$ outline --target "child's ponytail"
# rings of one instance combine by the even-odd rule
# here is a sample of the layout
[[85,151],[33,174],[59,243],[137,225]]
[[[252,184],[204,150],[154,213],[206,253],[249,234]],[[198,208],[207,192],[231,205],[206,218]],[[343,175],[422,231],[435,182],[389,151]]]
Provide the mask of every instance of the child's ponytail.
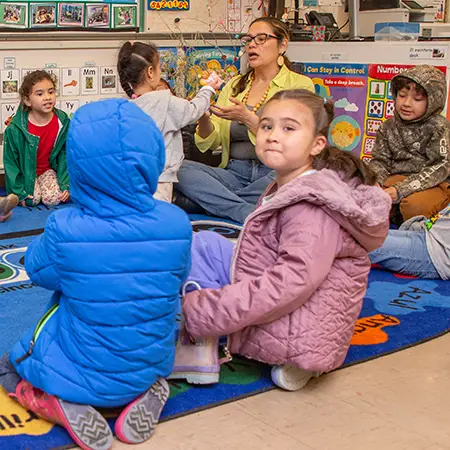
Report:
[[140,42],[136,42],[132,44],[129,41],[124,43],[119,52],[117,67],[120,83],[122,88],[128,97],[132,98],[135,87],[142,83],[145,78],[146,70],[150,67],[155,68],[158,63],[159,65],[159,55],[156,47],[153,43],[147,44]]
[[334,147],[326,147],[321,153],[313,158],[313,167],[315,170],[330,169],[343,175],[343,179],[347,181],[354,178],[358,179],[362,184],[369,185],[376,185],[376,175],[367,163],[356,157],[350,153],[340,150]]
[[[321,153],[313,158],[313,168],[317,170],[327,169],[332,170],[341,174],[346,181],[356,177],[361,183],[368,185],[376,185],[376,177],[373,171],[365,162],[351,154],[333,147],[327,146]],[[304,89],[291,90],[281,91],[275,94],[266,104],[279,100],[293,100],[297,101],[311,110],[315,123],[315,135],[328,138],[329,129],[334,117],[334,104],[330,99],[326,99],[316,94]]]

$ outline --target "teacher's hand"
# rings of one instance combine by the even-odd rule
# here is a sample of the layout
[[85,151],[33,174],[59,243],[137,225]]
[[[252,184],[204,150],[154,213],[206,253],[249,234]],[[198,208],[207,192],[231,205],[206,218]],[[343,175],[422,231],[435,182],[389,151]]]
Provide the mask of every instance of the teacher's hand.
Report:
[[237,121],[245,124],[250,131],[255,134],[259,124],[259,118],[254,112],[249,110],[244,103],[234,98],[230,98],[230,101],[234,104],[231,106],[224,106],[220,107],[216,106],[211,106],[211,111],[217,116],[224,119]]
[[246,123],[250,115],[256,115],[251,111],[240,101],[234,98],[230,98],[230,101],[234,104],[230,106],[211,106],[211,111],[217,116],[224,119]]

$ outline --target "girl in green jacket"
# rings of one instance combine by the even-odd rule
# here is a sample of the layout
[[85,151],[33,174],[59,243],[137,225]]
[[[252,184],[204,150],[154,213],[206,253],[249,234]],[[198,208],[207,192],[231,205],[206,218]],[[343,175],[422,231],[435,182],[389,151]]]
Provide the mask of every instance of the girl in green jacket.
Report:
[[55,108],[56,98],[56,90],[55,81],[49,73],[43,70],[37,70],[28,74],[24,79],[20,88],[21,104],[5,131],[4,138],[4,166],[7,192],[17,196],[21,205],[34,206],[41,202],[48,206],[55,206],[62,202],[67,202],[70,197],[65,144],[69,123],[69,118],[64,112]]

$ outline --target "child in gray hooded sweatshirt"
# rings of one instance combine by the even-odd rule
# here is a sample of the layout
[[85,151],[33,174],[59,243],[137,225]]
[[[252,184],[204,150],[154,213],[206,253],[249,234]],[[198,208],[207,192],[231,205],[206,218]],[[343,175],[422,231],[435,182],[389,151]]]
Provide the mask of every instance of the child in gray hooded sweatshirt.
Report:
[[206,81],[207,85],[201,88],[196,97],[190,101],[173,96],[169,90],[158,90],[161,75],[159,54],[155,45],[138,42],[133,43],[127,42],[120,48],[117,66],[121,85],[126,94],[145,112],[151,116],[162,133],[165,141],[166,155],[165,168],[159,179],[157,192],[153,196],[157,199],[172,203],[173,183],[178,181],[177,174],[184,157],[181,129],[189,124],[196,122],[209,110],[211,97],[223,82],[217,77],[211,77]]
[[378,264],[386,269],[403,274],[417,276],[422,278],[450,280],[450,204],[430,219],[424,216],[416,216],[407,221],[397,230],[390,230],[387,238],[382,246],[369,254],[372,263]]

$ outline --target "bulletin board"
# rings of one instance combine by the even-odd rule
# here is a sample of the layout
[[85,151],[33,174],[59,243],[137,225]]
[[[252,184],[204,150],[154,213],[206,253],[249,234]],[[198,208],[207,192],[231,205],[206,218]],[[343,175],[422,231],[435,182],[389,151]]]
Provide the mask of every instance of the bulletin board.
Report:
[[[187,33],[196,33],[201,40],[203,33],[218,35],[228,34],[234,37],[246,30],[251,21],[267,12],[268,0],[194,0],[133,0],[15,0],[0,0],[0,35],[13,32],[16,34],[25,31],[42,34],[56,31],[75,32],[94,32],[123,31],[170,35],[173,40],[182,41]],[[210,36],[205,39],[204,45],[215,45],[216,38]]]
[[42,32],[59,30],[82,31],[105,31],[138,30],[139,24],[139,13],[137,0],[120,0],[120,3],[90,0],[78,1],[57,1],[34,0],[25,2],[0,2],[0,31],[22,31],[29,30]]

